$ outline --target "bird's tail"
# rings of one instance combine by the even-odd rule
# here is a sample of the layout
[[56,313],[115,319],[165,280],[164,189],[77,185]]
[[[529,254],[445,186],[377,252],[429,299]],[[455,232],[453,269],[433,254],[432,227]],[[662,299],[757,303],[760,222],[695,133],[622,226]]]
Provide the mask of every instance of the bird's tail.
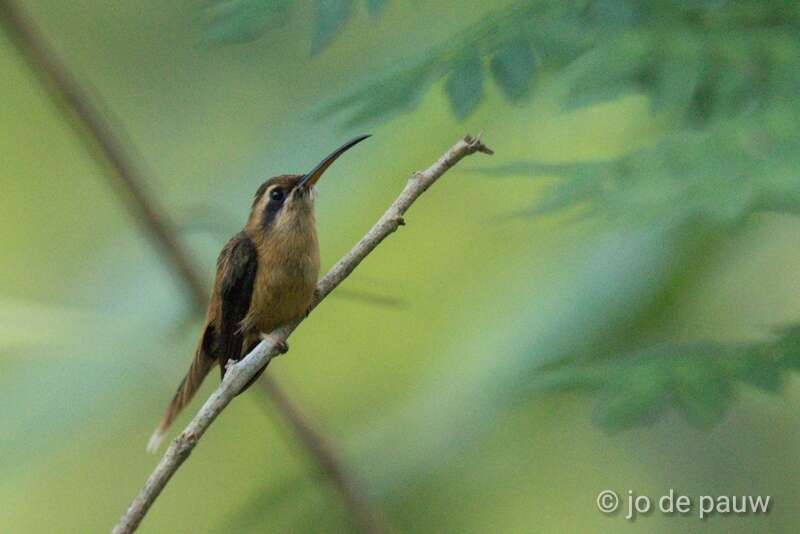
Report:
[[175,394],[158,426],[148,442],[147,451],[151,453],[155,453],[171,424],[184,407],[189,403],[205,377],[216,362],[200,348],[195,355],[189,370],[179,385]]

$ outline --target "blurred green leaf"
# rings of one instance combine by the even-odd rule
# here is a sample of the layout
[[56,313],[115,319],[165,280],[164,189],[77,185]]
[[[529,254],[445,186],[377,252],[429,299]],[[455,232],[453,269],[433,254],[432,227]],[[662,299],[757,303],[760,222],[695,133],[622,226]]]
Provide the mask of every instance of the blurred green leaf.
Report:
[[594,418],[597,425],[609,432],[618,432],[637,426],[653,423],[668,405],[669,395],[669,382],[664,363],[658,359],[646,359],[636,355],[631,362],[621,366],[611,363],[603,368],[606,375],[606,384],[595,407]]
[[785,374],[779,365],[776,359],[770,357],[769,351],[762,351],[756,350],[754,354],[744,359],[743,365],[741,371],[737,376],[744,383],[755,387],[767,393],[776,393],[780,391],[785,382]]
[[726,374],[731,377],[733,381],[738,381],[770,394],[778,393],[785,384],[786,373],[787,369],[783,360],[785,354],[784,347],[790,336],[779,333],[779,337],[775,340],[736,347],[728,347],[730,352],[727,357],[716,360],[723,367]]
[[480,101],[483,94],[483,68],[481,60],[476,51],[470,50],[458,61],[457,65],[449,75],[444,88],[452,109],[453,113],[458,120],[462,120],[472,112]]
[[732,401],[732,388],[728,378],[710,355],[694,354],[692,359],[680,358],[672,367],[673,389],[677,406],[689,423],[695,426],[703,428],[709,427],[720,421],[729,408]]
[[268,30],[279,27],[287,22],[294,0],[227,0],[213,3],[208,10],[209,21],[203,36],[205,42],[215,44],[236,44],[249,42],[261,37]]
[[535,71],[535,58],[529,42],[525,39],[520,37],[504,45],[495,53],[490,62],[490,69],[495,81],[508,99],[515,102],[522,100],[528,97],[530,93],[530,83]]
[[[776,125],[770,117],[757,120],[748,117],[738,120],[722,121],[702,130],[680,131],[664,136],[660,141],[608,162],[585,162],[548,168],[549,173],[562,176],[528,212],[534,214],[589,204],[595,213],[611,220],[632,220],[639,221],[690,216],[722,227],[735,228],[751,214],[760,211],[777,211],[792,214],[800,214],[800,196],[797,191],[795,168],[800,162],[800,122],[784,130],[782,120]],[[483,174],[505,175],[509,168],[520,169],[520,174],[541,175],[542,164],[535,162],[512,162],[499,167],[479,169]],[[780,116],[789,118],[795,112],[788,107],[781,106]]]
[[428,61],[422,61],[412,66],[399,70],[392,76],[368,83],[359,91],[337,98],[322,105],[317,111],[316,116],[322,117],[348,110],[354,111],[347,120],[348,125],[362,124],[388,115],[412,110],[424,91],[435,79],[436,64]]
[[729,410],[735,398],[735,387],[739,384],[755,387],[768,393],[777,393],[785,383],[785,375],[788,370],[797,370],[794,359],[800,351],[797,333],[800,328],[793,327],[780,333],[778,339],[746,345],[715,343],[667,344],[650,347],[601,362],[586,361],[580,364],[555,365],[534,377],[532,385],[535,391],[558,392],[571,391],[598,395],[594,420],[604,431],[615,432],[653,423],[670,405],[678,410],[690,425],[702,428],[708,428],[718,423]]
[[638,426],[654,423],[666,407],[666,390],[657,384],[644,382],[630,385],[627,389],[608,389],[595,405],[594,420],[597,425],[604,430],[611,433],[622,431]]
[[[203,41],[212,44],[238,44],[250,42],[260,38],[269,31],[280,27],[286,24],[298,4],[294,0],[214,0],[206,10],[206,27],[203,33]],[[353,0],[315,0],[314,6],[315,16],[311,39],[311,54],[317,54],[329,44],[353,15]],[[370,16],[377,17],[384,9],[387,0],[366,0],[366,7]]]
[[648,66],[651,52],[648,40],[638,33],[625,37],[621,37],[591,50],[576,60],[568,74],[568,93],[562,105],[565,111],[573,111],[577,109],[617,99],[627,93],[636,91],[637,87],[634,82]]
[[331,42],[337,33],[352,15],[353,0],[315,0],[315,15],[311,46],[312,54],[317,54]]
[[595,0],[588,3],[584,15],[588,23],[599,25],[606,28],[619,28],[633,25],[638,20],[639,14],[637,10],[637,4],[628,0]]
[[652,108],[655,112],[684,113],[690,106],[694,97],[704,66],[704,60],[701,47],[696,43],[692,41],[692,35],[681,35],[671,47],[670,54],[661,61],[654,64],[652,68],[655,72],[652,79],[643,80],[645,87],[650,95]]
[[800,326],[794,326],[785,329],[781,332],[782,336],[775,346],[776,358],[780,367],[798,371],[800,371]]
[[367,6],[368,12],[371,16],[375,16],[379,14],[385,6],[387,0],[366,0],[366,4]]
[[[585,49],[589,31],[575,31],[578,24],[577,12],[573,9],[566,9],[561,3],[544,3],[521,0],[493,12],[468,28],[426,51],[419,62],[428,65],[433,78],[405,78],[402,90],[415,95],[411,105],[417,102],[416,96],[428,87],[433,80],[447,76],[446,89],[455,116],[461,120],[474,110],[482,97],[483,73],[478,74],[477,62],[482,63],[484,57],[496,57],[493,75],[506,96],[513,100],[522,98],[530,81],[531,73],[536,66],[533,60],[537,54],[547,58],[571,59],[573,51]],[[341,108],[360,107],[359,97],[370,99],[369,114],[355,113],[349,124],[391,116],[398,108],[391,104],[396,98],[398,70],[393,66],[390,73],[370,82],[360,84],[349,94],[336,102]],[[506,37],[500,37],[508,34],[516,35],[518,40],[510,43]],[[528,50],[523,49],[521,43],[527,40],[531,44]]]

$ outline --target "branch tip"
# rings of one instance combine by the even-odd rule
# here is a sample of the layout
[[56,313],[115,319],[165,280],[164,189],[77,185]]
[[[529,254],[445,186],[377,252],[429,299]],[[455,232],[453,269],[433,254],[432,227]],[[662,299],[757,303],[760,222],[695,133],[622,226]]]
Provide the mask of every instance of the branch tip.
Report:
[[480,140],[482,133],[481,133],[476,136],[469,135],[469,134],[464,137],[464,142],[469,146],[470,153],[479,152],[489,155],[493,155],[494,151],[488,147]]

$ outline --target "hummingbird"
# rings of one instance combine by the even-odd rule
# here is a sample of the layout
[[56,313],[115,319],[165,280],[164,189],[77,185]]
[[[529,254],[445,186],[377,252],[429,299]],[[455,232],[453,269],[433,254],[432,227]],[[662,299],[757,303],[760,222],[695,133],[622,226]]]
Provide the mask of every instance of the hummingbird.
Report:
[[[223,378],[229,361],[238,361],[253,349],[265,334],[301,318],[307,314],[313,298],[320,267],[319,247],[314,211],[315,185],[331,164],[345,152],[370,136],[362,135],[347,142],[325,158],[310,173],[282,175],[270,178],[257,189],[248,218],[243,229],[229,240],[218,256],[215,280],[202,328],[192,362],[147,446],[148,451],[155,452],[171,424],[180,412],[190,401],[213,366],[218,364]],[[245,390],[264,372],[265,365],[241,391]],[[289,350],[284,341],[281,352]]]

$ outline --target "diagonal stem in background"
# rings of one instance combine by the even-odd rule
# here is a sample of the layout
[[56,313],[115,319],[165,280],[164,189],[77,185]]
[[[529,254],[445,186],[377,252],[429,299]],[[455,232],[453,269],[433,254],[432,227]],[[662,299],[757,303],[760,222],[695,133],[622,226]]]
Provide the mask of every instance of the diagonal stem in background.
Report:
[[[107,115],[102,112],[88,93],[47,43],[40,31],[24,12],[12,0],[0,0],[0,24],[33,72],[41,81],[53,100],[70,114],[70,123],[77,131],[91,153],[111,167],[112,184],[129,212],[174,271],[180,282],[186,286],[196,312],[202,315],[208,303],[208,289],[188,252],[182,243],[175,228],[163,210],[145,188],[146,178],[135,162],[131,148],[120,137],[121,128],[111,126]],[[355,479],[345,467],[335,449],[326,437],[302,412],[272,378],[265,374],[260,381],[264,394],[273,400],[276,410],[286,419],[296,438],[331,481],[340,494],[358,528],[364,532],[374,533],[384,531],[383,522],[371,507]]]
[[[188,425],[171,444],[139,493],[113,530],[113,534],[131,533],[135,530],[170,479],[188,457],[199,440],[212,423],[251,378],[279,354],[279,342],[285,340],[302,321],[280,328],[266,336],[246,357],[229,367],[219,387],[215,390]],[[413,202],[449,169],[463,158],[476,152],[491,154],[491,150],[477,139],[467,136],[452,147],[428,169],[414,174],[397,198],[367,233],[346,255],[342,257],[318,283],[312,310],[326,297],[388,236],[405,223],[403,216]]]
[[193,262],[177,237],[177,233],[168,219],[163,216],[163,211],[144,188],[145,178],[135,163],[130,148],[125,145],[117,132],[121,131],[120,127],[112,128],[108,119],[93,102],[93,100],[47,44],[41,33],[19,7],[9,0],[0,0],[0,24],[33,72],[37,75],[56,103],[71,112],[70,123],[75,128],[91,153],[96,155],[99,150],[101,162],[110,165],[113,171],[114,185],[134,219],[141,224],[143,229],[170,264],[181,282],[185,284],[196,307],[204,311],[207,304],[207,288],[194,266]]
[[[307,452],[315,459],[321,472],[330,479],[339,493],[349,512],[351,521],[358,531],[367,534],[381,534],[390,530],[379,508],[373,506],[351,473],[344,468],[343,462],[337,460],[338,456],[333,445],[324,434],[320,433],[317,426],[309,423],[304,413],[297,411],[295,406],[280,388],[264,387],[264,391],[281,413],[290,414],[286,419],[292,427],[293,434],[305,444]],[[266,382],[262,379],[259,384],[266,386]]]

